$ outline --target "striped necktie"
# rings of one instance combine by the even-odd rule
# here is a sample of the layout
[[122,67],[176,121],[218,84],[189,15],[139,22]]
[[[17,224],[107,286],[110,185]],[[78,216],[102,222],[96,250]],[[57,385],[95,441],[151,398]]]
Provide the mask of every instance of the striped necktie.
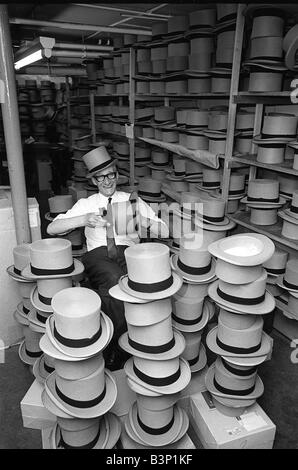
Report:
[[108,257],[115,260],[117,258],[118,254],[117,248],[114,237],[114,224],[113,217],[112,206],[111,202],[112,198],[111,196],[108,200],[106,218],[107,222],[109,222],[110,226],[107,226],[106,229],[107,245]]

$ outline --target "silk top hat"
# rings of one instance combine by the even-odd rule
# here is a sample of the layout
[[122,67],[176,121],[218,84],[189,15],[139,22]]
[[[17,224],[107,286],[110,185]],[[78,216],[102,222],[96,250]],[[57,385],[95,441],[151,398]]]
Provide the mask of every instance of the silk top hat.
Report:
[[[81,361],[77,363],[62,363],[58,372],[56,364],[56,370],[48,376],[45,382],[45,390],[55,404],[65,412],[77,418],[90,418],[100,416],[107,412],[113,405],[116,399],[117,393],[117,389],[114,379],[110,373],[104,369],[104,361],[102,356],[97,356],[97,362],[92,358],[86,361]],[[71,375],[64,376],[63,372],[66,365],[68,373],[71,366],[75,373],[75,377],[80,376],[73,379]],[[93,371],[90,374],[89,361],[94,363]]]
[[247,197],[241,199],[241,202],[247,204],[251,207],[264,208],[277,208],[286,202],[283,198],[279,196],[279,182],[275,180],[269,179],[256,179],[249,181],[247,193]]
[[146,359],[137,357],[133,357],[126,362],[124,368],[127,376],[144,387],[149,389],[166,395],[175,393],[180,391],[187,386],[191,378],[191,372],[188,364],[184,359],[177,357],[172,359],[161,361],[157,361],[153,359]]
[[124,303],[124,306],[128,332],[121,336],[119,342],[121,348],[135,356],[158,360],[170,359],[179,356],[182,352],[185,346],[184,340],[180,333],[172,329],[171,313],[172,311],[170,299],[163,299],[158,301],[141,304]]
[[44,382],[48,375],[54,371],[55,370],[54,361],[51,357],[44,354],[36,360],[33,366],[33,374],[39,383],[44,384]]
[[296,54],[298,47],[298,27],[296,23],[287,33],[283,39],[283,49],[285,52],[285,64],[287,68],[291,70],[295,70],[297,69],[296,60]]
[[285,274],[278,277],[276,282],[279,286],[288,291],[292,293],[298,293],[298,260],[294,258],[295,259],[291,259],[287,262],[286,267]]
[[9,266],[7,269],[7,273],[14,279],[18,281],[25,282],[25,283],[30,282],[21,275],[21,271],[27,266],[30,261],[30,246],[29,242],[24,244],[20,244],[13,248],[14,265]]
[[274,252],[272,256],[268,260],[263,263],[263,266],[266,270],[268,275],[274,277],[276,277],[285,273],[286,266],[288,257],[288,253],[276,247]]
[[101,146],[94,149],[87,153],[82,157],[87,168],[89,172],[87,176],[94,176],[97,172],[107,168],[112,165],[116,163],[111,157],[107,151],[105,147]]
[[128,247],[125,251],[125,255],[128,274],[120,278],[119,283],[120,287],[126,292],[131,295],[142,299],[156,300],[169,297],[179,290],[182,284],[182,279],[175,273],[171,271],[169,256],[169,248],[165,245],[158,243],[147,243]]
[[46,279],[65,277],[78,275],[84,271],[84,267],[82,263],[72,257],[71,242],[68,240],[57,238],[48,238],[33,242],[30,247],[30,263],[22,271],[22,275],[29,280]]
[[46,324],[46,332],[54,346],[60,351],[67,356],[86,358],[99,352],[108,344],[111,322],[105,314],[101,310],[101,300],[98,294],[88,288],[78,287],[64,289],[55,294],[52,300],[53,315],[48,320]]
[[139,180],[138,194],[143,200],[151,202],[161,202],[165,201],[165,197],[161,192],[161,181],[155,180],[151,178],[144,177]]
[[231,284],[220,279],[214,282],[209,286],[208,293],[209,297],[222,307],[234,312],[260,315],[270,313],[275,307],[275,299],[270,293],[266,291],[266,286],[267,274],[265,270],[263,270],[262,275],[257,279],[249,283],[241,284]]
[[195,332],[197,333],[189,332],[191,333],[184,332],[183,335],[185,339],[186,346],[182,355],[183,358],[188,361],[192,373],[197,372],[205,367],[207,362],[206,351],[204,346],[201,341],[201,332]]
[[59,214],[63,214],[67,212],[68,210],[72,208],[73,204],[73,200],[72,195],[60,195],[49,198],[48,201],[50,211],[45,215],[46,220],[52,220]]
[[198,282],[203,282],[209,280],[214,277],[215,267],[215,263],[212,262],[210,253],[198,243],[198,240],[201,241],[200,237],[192,236],[194,237],[183,236],[180,241],[180,250],[179,255],[173,254],[171,258],[171,265],[174,270],[187,281]]
[[254,401],[262,395],[264,391],[264,387],[260,378],[252,367],[245,371],[245,374],[251,372],[247,375],[241,375],[241,370],[233,368],[231,373],[231,368],[227,369],[221,358],[217,358],[216,362],[209,368],[205,378],[205,383],[207,388],[212,395],[228,398],[236,401],[237,402],[248,401],[253,400]]
[[271,348],[268,336],[263,333],[263,321],[262,317],[253,315],[240,315],[225,310],[221,308],[218,319],[218,326],[214,327],[208,334],[206,340],[208,348],[216,354],[226,358],[241,358],[242,365],[259,364],[265,360]]
[[41,279],[37,280],[37,285],[32,289],[30,299],[34,307],[39,310],[52,313],[53,311],[51,304],[52,299],[55,294],[61,290],[67,288],[72,287],[72,281],[71,277],[64,277],[66,278],[45,279]]

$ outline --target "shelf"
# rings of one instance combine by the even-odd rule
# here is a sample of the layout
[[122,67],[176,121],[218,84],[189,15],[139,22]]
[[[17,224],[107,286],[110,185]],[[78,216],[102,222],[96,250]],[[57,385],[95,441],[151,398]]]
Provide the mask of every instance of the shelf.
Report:
[[256,161],[257,155],[247,154],[247,155],[243,155],[243,157],[232,157],[231,162],[237,162],[262,168],[278,172],[280,172],[293,175],[298,176],[298,170],[296,170],[292,168],[293,162],[293,160],[288,160],[278,165],[268,164]]
[[94,98],[112,98],[123,97],[127,97],[129,96],[128,92],[127,94],[105,94],[107,95],[96,94],[95,93]]
[[194,99],[207,98],[211,99],[224,98],[229,98],[229,94],[225,93],[210,93],[192,94],[188,93],[186,94],[136,94],[135,97],[136,100],[142,98],[166,98],[177,99],[181,100],[183,98],[190,98]]
[[251,230],[267,236],[273,240],[283,245],[295,250],[298,250],[298,242],[284,238],[281,234],[282,226],[283,225],[281,220],[279,217],[276,224],[269,226],[261,226],[255,225],[250,222],[250,212],[243,211],[239,211],[234,214],[229,214],[229,218],[238,224]]
[[110,131],[96,130],[96,134],[106,134],[118,137],[121,137],[126,139],[127,138],[125,134],[115,133]]
[[291,91],[271,92],[261,92],[257,93],[253,92],[243,91],[237,94],[233,95],[234,101],[236,103],[250,103],[255,104],[260,103],[273,105],[276,104],[292,104],[290,99]]

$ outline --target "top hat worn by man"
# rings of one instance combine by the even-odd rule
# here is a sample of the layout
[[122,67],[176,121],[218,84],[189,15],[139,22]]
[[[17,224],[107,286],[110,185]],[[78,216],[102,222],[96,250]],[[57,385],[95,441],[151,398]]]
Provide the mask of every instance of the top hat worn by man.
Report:
[[[101,146],[84,155],[83,159],[89,171],[88,176],[98,188],[98,193],[78,200],[73,207],[64,214],[59,214],[48,226],[47,230],[50,235],[60,235],[80,227],[85,227],[85,233],[87,245],[87,252],[82,259],[88,279],[92,288],[97,291],[101,298],[103,311],[111,318],[114,326],[114,337],[105,352],[106,364],[112,369],[116,369],[122,366],[125,353],[118,348],[118,339],[126,330],[126,325],[123,302],[112,298],[109,294],[109,289],[118,283],[119,278],[127,273],[124,251],[127,247],[139,242],[139,238],[137,232],[130,234],[118,235],[115,230],[112,212],[112,204],[130,200],[131,194],[116,190],[118,176],[116,160],[112,159],[105,147]],[[150,234],[156,237],[168,238],[169,234],[167,225],[157,217],[151,207],[138,196],[139,225],[144,229],[150,228]]]

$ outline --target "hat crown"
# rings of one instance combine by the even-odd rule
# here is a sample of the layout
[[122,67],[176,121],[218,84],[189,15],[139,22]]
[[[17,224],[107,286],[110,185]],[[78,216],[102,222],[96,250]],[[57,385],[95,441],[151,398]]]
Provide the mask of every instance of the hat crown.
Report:
[[288,253],[276,247],[274,252],[272,256],[267,261],[263,263],[264,268],[285,268],[287,263],[288,255]]
[[161,410],[166,409],[172,406],[178,401],[179,397],[177,393],[176,393],[169,395],[162,395],[154,397],[142,395],[138,393],[135,395],[137,396],[137,400],[138,406],[140,405],[141,407],[146,409],[148,410],[157,411]]
[[190,26],[194,27],[195,26],[203,26],[207,27],[207,26],[211,27],[215,26],[216,18],[216,9],[212,8],[207,8],[209,9],[204,9],[196,11],[189,13],[189,20]]
[[98,369],[104,367],[104,360],[102,354],[98,354],[90,358],[79,361],[66,361],[58,359],[54,361],[56,373],[61,377],[65,379],[72,380],[78,380],[88,376],[92,374]]
[[[258,316],[253,316],[254,321],[252,325],[245,328],[245,324],[247,325],[246,319],[243,319],[244,315],[235,315],[235,328],[231,326],[231,320],[229,324],[225,324],[225,316],[222,315],[223,312],[221,311],[218,318],[218,327],[217,336],[220,341],[225,345],[235,347],[246,348],[250,348],[258,346],[261,342],[262,337],[263,319]],[[243,326],[241,329],[241,319],[243,322]],[[240,319],[236,317],[241,317]]]
[[51,298],[57,293],[61,290],[72,287],[72,281],[71,277],[64,277],[66,278],[44,279],[37,279],[37,285],[38,293],[44,297]]
[[230,390],[234,391],[238,391],[245,390],[249,389],[255,385],[257,371],[247,376],[242,376],[229,372],[225,367],[221,359],[217,358],[215,365],[215,373],[214,377],[217,383],[221,386]]
[[141,326],[152,325],[160,322],[168,318],[171,313],[171,300],[168,298],[164,299],[158,300],[151,302],[140,304],[135,304],[128,302],[124,302],[125,316],[127,323],[131,325],[137,326]]
[[101,146],[94,149],[87,153],[82,157],[87,168],[90,174],[104,169],[114,163],[113,159],[112,159],[104,146]]
[[249,181],[248,188],[248,197],[252,197],[255,199],[274,199],[279,198],[279,182],[275,180],[267,179],[255,179]]
[[31,243],[30,249],[30,253],[31,265],[36,268],[47,269],[58,269],[70,267],[73,263],[71,244],[69,240],[58,238],[45,238],[47,239],[38,240]]
[[153,283],[165,280],[171,277],[171,270],[169,260],[169,249],[166,245],[162,245],[158,243],[145,243],[147,244],[136,245],[128,247],[125,251],[125,255],[129,279],[139,283]]
[[27,243],[23,244],[20,244],[13,248],[13,252],[14,264],[15,268],[17,268],[20,272],[30,261],[30,252],[31,254],[30,248],[31,244]]
[[185,348],[182,354],[182,356],[185,360],[189,361],[196,358],[199,354],[201,342],[201,333],[200,331],[198,332],[190,332],[192,333],[183,332],[183,334],[185,341]]
[[163,378],[166,376],[170,376],[174,374],[178,371],[179,367],[179,357],[173,358],[174,359],[162,360],[157,361],[154,359],[148,359],[140,358],[136,356],[133,356],[133,361],[138,370],[151,377],[158,378]]
[[72,208],[73,204],[73,200],[71,195],[58,195],[48,199],[49,206],[50,210],[50,212],[54,213],[65,212],[71,208]]
[[231,284],[220,279],[219,280],[219,289],[224,293],[244,300],[247,299],[253,299],[261,297],[265,294],[267,276],[267,272],[263,269],[260,277],[253,281],[249,283],[245,284],[241,284],[235,285],[236,284]]

